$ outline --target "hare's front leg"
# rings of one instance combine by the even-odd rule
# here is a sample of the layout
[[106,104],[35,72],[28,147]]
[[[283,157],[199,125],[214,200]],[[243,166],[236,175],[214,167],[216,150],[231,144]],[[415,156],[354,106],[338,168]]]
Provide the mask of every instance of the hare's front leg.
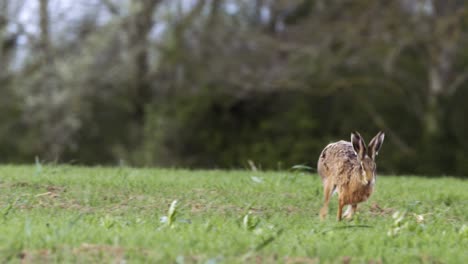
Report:
[[339,221],[341,221],[342,217],[342,210],[345,204],[344,201],[345,200],[341,198],[343,197],[339,197],[339,202],[338,206],[337,219]]

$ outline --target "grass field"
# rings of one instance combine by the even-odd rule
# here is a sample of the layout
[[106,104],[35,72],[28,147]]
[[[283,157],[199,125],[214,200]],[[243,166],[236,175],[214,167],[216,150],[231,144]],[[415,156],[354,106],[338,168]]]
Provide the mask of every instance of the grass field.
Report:
[[[65,166],[38,166],[0,166],[0,261],[30,263],[53,262],[108,263],[243,263],[467,263],[468,255],[468,184],[466,180],[450,178],[395,177],[383,176],[378,178],[376,191],[369,201],[360,205],[358,213],[352,221],[336,222],[335,217],[337,204],[336,197],[331,201],[329,219],[320,222],[318,214],[322,201],[321,183],[316,175],[296,172],[204,171],[116,168],[89,168]],[[177,200],[173,212],[168,211],[173,200]]]

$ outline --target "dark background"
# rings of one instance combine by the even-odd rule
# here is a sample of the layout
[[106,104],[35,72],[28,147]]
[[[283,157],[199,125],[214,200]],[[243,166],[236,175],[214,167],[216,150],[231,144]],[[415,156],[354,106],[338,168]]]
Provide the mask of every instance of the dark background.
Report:
[[468,125],[465,121],[468,110],[468,12],[466,1],[424,0],[290,0],[82,0],[78,1],[40,0],[0,0],[0,163],[33,163],[36,156],[47,162],[87,164],[205,168],[246,168],[248,159],[263,169],[288,169],[295,164],[305,164],[315,168],[319,152],[329,142],[349,138],[351,131],[358,130],[368,142],[380,129],[386,131],[386,139],[378,159],[379,170],[383,173],[468,176]]

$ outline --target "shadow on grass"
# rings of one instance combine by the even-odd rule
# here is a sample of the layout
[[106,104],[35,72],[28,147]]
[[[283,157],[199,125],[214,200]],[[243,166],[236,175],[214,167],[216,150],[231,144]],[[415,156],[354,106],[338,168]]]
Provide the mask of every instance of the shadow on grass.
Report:
[[373,226],[367,225],[348,225],[344,226],[340,226],[332,227],[322,231],[321,233],[323,234],[334,230],[351,229],[369,228],[373,228]]

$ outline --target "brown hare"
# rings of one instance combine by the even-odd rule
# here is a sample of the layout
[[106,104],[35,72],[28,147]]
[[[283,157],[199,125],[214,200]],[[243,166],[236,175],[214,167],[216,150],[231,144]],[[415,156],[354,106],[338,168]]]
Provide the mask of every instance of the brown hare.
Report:
[[339,203],[337,215],[337,220],[341,222],[342,216],[342,210],[345,205],[349,205],[344,215],[346,218],[350,219],[356,210],[358,203],[366,201],[369,198],[373,191],[376,178],[376,168],[375,159],[384,141],[384,133],[380,132],[372,139],[367,148],[363,139],[358,132],[351,133],[351,142],[343,141],[332,143],[326,146],[321,153],[318,162],[317,170],[322,179],[324,190],[324,204],[320,212],[320,216],[323,220],[328,212],[329,199],[336,190],[339,197]]

